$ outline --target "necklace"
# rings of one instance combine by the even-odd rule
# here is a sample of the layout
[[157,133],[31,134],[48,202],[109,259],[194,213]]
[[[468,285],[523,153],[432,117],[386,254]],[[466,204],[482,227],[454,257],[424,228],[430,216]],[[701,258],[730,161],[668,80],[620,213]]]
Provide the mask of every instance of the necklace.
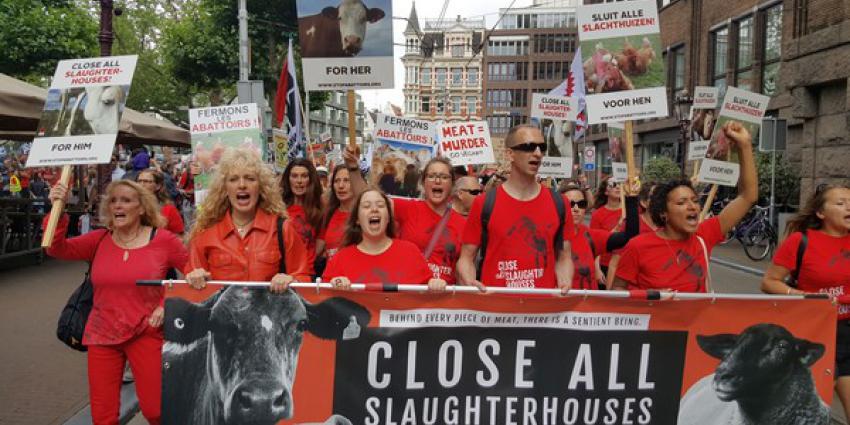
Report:
[[123,259],[124,262],[128,261],[129,257],[129,249],[132,248],[132,243],[137,240],[141,233],[142,227],[141,225],[137,230],[135,234],[132,238],[126,240],[120,237],[117,233],[113,233],[114,239],[119,242],[121,247],[124,248]]
[[658,233],[660,238],[664,240],[666,245],[668,249],[672,254],[677,266],[681,265],[680,264],[680,256],[678,252],[674,250],[670,244],[666,234],[663,230],[659,230]]
[[250,228],[251,224],[252,224],[254,220],[253,218],[247,222],[243,224],[238,224],[234,219],[233,223],[240,237],[244,237],[247,232]]

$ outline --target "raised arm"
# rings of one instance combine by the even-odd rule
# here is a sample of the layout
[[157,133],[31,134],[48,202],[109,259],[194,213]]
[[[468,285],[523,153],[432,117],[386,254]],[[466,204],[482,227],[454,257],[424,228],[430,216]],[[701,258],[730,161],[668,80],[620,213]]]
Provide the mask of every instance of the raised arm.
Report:
[[758,200],[758,178],[753,154],[752,137],[748,130],[737,121],[728,121],[721,130],[725,133],[727,138],[731,139],[737,147],[739,154],[741,171],[738,196],[724,208],[718,216],[722,234],[726,234],[745,217],[748,212]]
[[343,156],[346,167],[349,171],[349,175],[352,193],[355,199],[361,192],[365,191],[368,186],[360,171],[359,162],[359,149],[352,148],[351,146],[347,146],[343,152]]

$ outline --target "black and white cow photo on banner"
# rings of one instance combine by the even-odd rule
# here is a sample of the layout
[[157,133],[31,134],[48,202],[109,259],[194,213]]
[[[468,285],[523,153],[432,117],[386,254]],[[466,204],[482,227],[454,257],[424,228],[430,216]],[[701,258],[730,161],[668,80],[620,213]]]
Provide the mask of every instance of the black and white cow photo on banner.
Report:
[[[266,289],[231,286],[216,293],[202,303],[193,303],[180,298],[168,298],[165,304],[165,342],[163,350],[163,398],[162,423],[168,425],[209,425],[216,424],[239,425],[272,425],[282,420],[292,418],[296,408],[293,403],[293,387],[303,337],[306,332],[322,339],[338,340],[359,338],[360,330],[368,325],[371,313],[357,303],[341,298],[331,298],[313,305],[291,290],[283,294],[272,294]],[[350,420],[338,415],[316,419],[326,425],[351,425]]]
[[307,90],[392,88],[393,49],[392,18],[392,0],[297,0],[299,34],[304,70],[304,84]]

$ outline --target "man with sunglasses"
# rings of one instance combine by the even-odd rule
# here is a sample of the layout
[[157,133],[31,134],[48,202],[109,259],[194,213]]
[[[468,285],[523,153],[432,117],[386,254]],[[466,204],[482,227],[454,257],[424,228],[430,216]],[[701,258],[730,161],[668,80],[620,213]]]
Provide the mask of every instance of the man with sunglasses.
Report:
[[458,213],[464,217],[468,216],[470,209],[475,198],[483,192],[482,186],[476,177],[472,176],[463,176],[456,181],[454,186],[455,192],[454,194],[455,200],[452,204],[452,208]]
[[[576,234],[570,211],[557,191],[544,188],[536,179],[546,148],[542,133],[536,126],[520,125],[512,128],[505,137],[506,157],[511,166],[510,176],[502,185],[476,198],[473,202],[463,235],[461,253],[457,266],[459,282],[485,290],[485,285],[520,288],[560,288],[565,292],[570,288],[574,273],[571,252],[571,235]],[[475,260],[480,247],[482,258],[477,268]]]

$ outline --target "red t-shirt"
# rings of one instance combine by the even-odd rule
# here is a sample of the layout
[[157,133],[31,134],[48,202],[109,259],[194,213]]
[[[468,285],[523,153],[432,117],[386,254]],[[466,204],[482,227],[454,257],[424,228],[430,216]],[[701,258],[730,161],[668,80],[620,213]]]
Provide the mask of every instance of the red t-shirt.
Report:
[[[850,235],[842,237],[831,236],[819,230],[809,229],[807,233],[808,241],[800,266],[800,271],[798,277],[798,289],[808,292],[826,293],[835,296],[850,295]],[[797,268],[797,250],[802,238],[802,232],[795,232],[788,236],[778,248],[773,259],[773,263],[792,271]],[[839,306],[839,320],[850,319],[850,305],[843,304]]]
[[317,233],[313,226],[308,222],[304,208],[300,205],[292,205],[287,207],[288,221],[292,222],[292,227],[300,237],[308,249],[308,260],[310,273],[313,274],[316,255],[316,245]]
[[[49,255],[65,260],[83,260],[92,262],[93,306],[85,328],[83,343],[89,345],[112,345],[122,343],[142,333],[149,327],[147,320],[155,308],[162,305],[164,293],[163,287],[136,286],[136,280],[164,279],[169,268],[183,269],[188,257],[187,249],[176,236],[164,229],[158,229],[153,239],[145,246],[127,250],[116,245],[106,230],[100,229],[69,239],[65,239],[69,221],[67,215],[63,215],[58,225],[52,246],[46,250]],[[129,254],[124,260],[125,251]],[[44,225],[49,217],[45,216]]]
[[574,264],[574,274],[572,286],[573,289],[590,289],[595,290],[599,289],[598,282],[595,276],[595,257],[607,253],[606,247],[607,241],[611,234],[611,232],[598,229],[591,229],[583,225],[578,225],[576,234],[572,239],[572,257]]
[[645,220],[642,214],[639,219],[639,234],[648,233],[657,231],[657,227],[650,221]]
[[321,232],[317,238],[325,241],[325,247],[324,254],[326,258],[331,259],[336,253],[340,247],[345,233],[346,223],[351,213],[337,209],[331,217],[326,227]]
[[[393,198],[393,205],[395,218],[398,224],[399,238],[412,242],[424,253],[442,217],[429,207],[425,201],[409,199]],[[427,260],[434,277],[445,280],[449,284],[454,284],[456,280],[455,273],[455,267],[460,254],[461,238],[466,221],[464,217],[451,209],[448,221],[440,235],[430,256]]]
[[[603,205],[592,213],[589,227],[592,229],[598,229],[610,232],[615,231],[622,217],[622,209],[618,209],[612,210]],[[607,254],[601,255],[600,264],[607,267],[609,264],[611,259],[611,255],[606,253]]]
[[184,233],[184,225],[182,217],[180,213],[174,205],[169,203],[162,207],[161,212],[167,222],[166,229],[176,235]]
[[[617,277],[629,282],[629,289],[670,289],[682,292],[706,292],[707,266],[705,256],[711,257],[711,249],[724,238],[717,216],[700,223],[696,234],[684,241],[665,240],[653,232],[641,234],[630,240],[621,253],[616,273]],[[708,252],[704,252],[702,245],[696,236],[702,237]]]
[[[557,211],[549,189],[541,186],[539,195],[528,201],[520,201],[513,198],[501,186],[497,188],[496,200],[488,226],[488,244],[482,271],[481,282],[488,286],[531,288],[553,288],[557,286],[555,270],[554,237],[559,226]],[[481,214],[486,196],[477,196],[473,203],[462,238],[463,244],[481,246]],[[575,231],[570,208],[567,207],[563,229],[564,241],[571,241]]]
[[426,284],[433,276],[422,254],[414,244],[408,241],[397,239],[393,239],[391,246],[381,254],[375,255],[366,254],[353,245],[342,248],[330,259],[323,275],[322,280],[327,282],[336,277],[346,276],[352,283],[361,283]]

